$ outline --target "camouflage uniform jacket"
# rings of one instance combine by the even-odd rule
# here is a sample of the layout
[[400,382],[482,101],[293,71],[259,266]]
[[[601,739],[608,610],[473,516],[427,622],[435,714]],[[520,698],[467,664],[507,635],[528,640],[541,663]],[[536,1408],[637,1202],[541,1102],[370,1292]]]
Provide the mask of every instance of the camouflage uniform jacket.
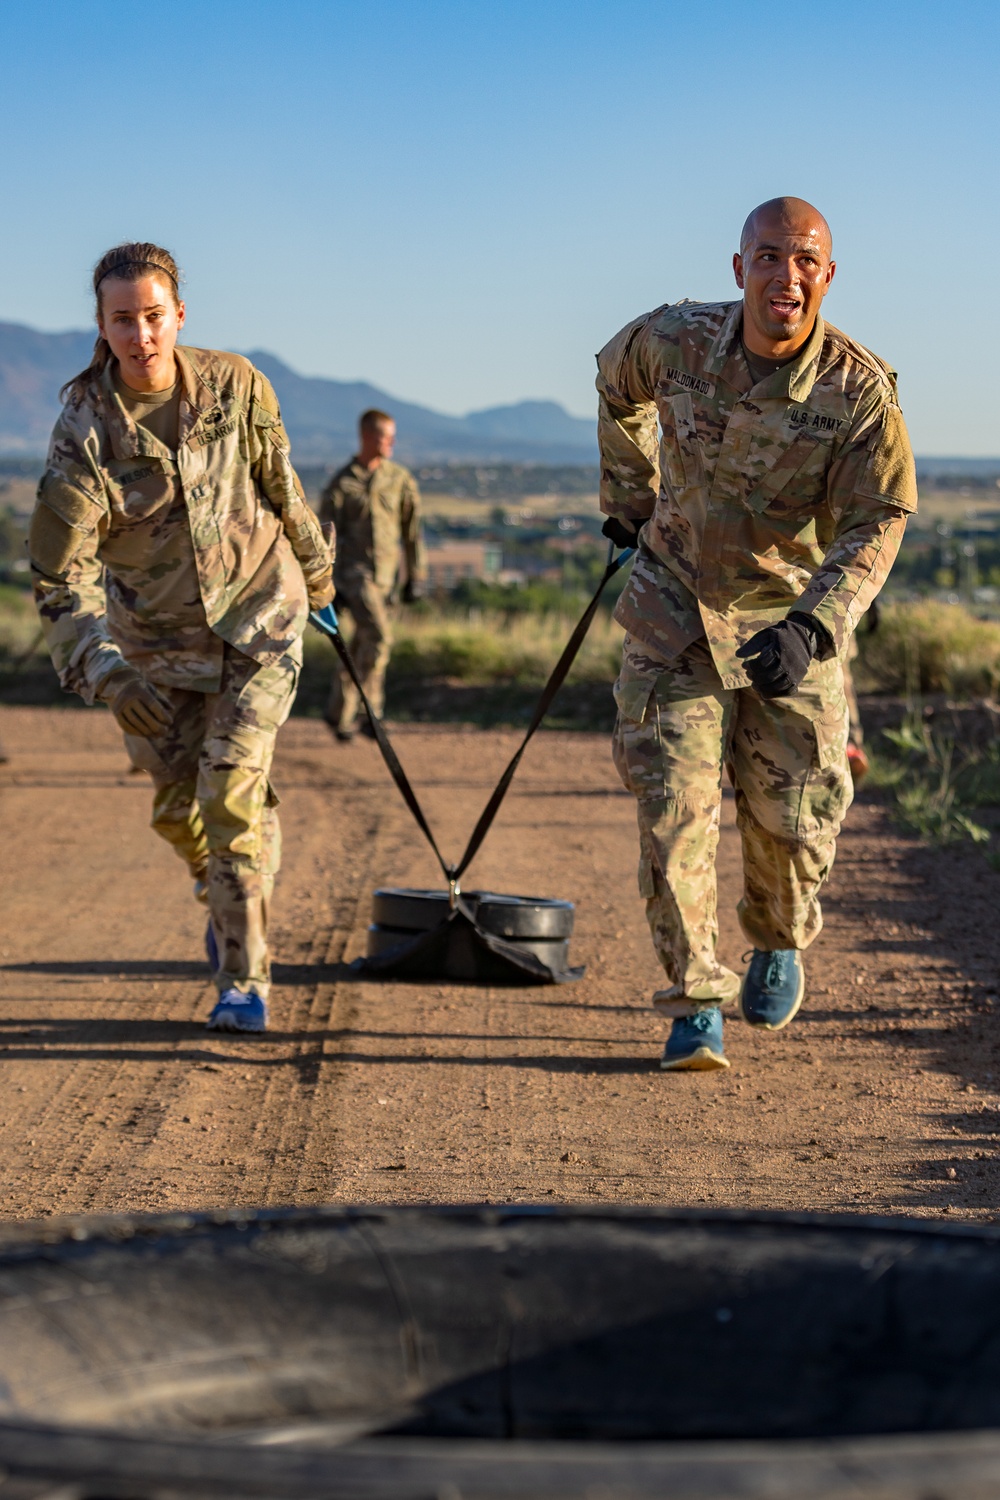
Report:
[[193,348],[176,349],[181,392],[176,454],[131,420],[114,389],[112,360],[79,403],[68,402],[54,430],[29,535],[34,589],[50,652],[64,687],[93,702],[124,659],[161,686],[218,692],[225,642],[267,667],[276,663],[303,633],[310,604],[330,597],[331,553],[289,460],[288,444],[273,391],[265,377],[241,356]]
[[389,592],[396,578],[401,543],[405,554],[405,579],[420,581],[426,576],[426,566],[420,527],[420,498],[416,481],[405,467],[384,459],[373,471],[363,468],[355,457],[331,478],[322,495],[319,515],[322,522],[333,521],[338,539],[336,590],[349,596],[365,578],[372,579],[380,589]]
[[601,508],[607,515],[642,523],[640,547],[616,611],[618,623],[661,658],[671,659],[705,636],[725,688],[747,687],[749,680],[734,651],[758,630],[795,610],[812,612],[833,638],[823,657],[842,654],[858,621],[886,579],[917,498],[914,466],[891,369],[820,318],[797,359],[756,384],[741,349],[742,303],[664,305],[627,326],[599,353]]

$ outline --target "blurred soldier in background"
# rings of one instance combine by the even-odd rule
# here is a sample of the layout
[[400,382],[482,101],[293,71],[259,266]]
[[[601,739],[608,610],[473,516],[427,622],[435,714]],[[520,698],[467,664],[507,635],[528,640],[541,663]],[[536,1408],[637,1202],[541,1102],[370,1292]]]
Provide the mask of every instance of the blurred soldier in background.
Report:
[[[373,408],[362,414],[359,423],[359,451],[354,458],[332,477],[322,494],[319,514],[322,524],[334,523],[337,539],[335,577],[337,613],[346,609],[356,625],[350,649],[361,681],[377,717],[383,714],[385,676],[391,649],[391,607],[402,555],[402,602],[411,604],[422,597],[426,571],[420,524],[420,498],[416,481],[407,469],[391,460],[397,428],[391,415]],[[325,718],[338,740],[348,742],[356,735],[359,698],[356,689],[339,666],[335,670]]]
[[[832,866],[837,831],[853,794],[846,753],[848,720],[842,664],[858,621],[885,581],[917,499],[914,466],[892,372],[881,360],[824,321],[819,309],[835,273],[829,227],[817,209],[797,198],[764,203],[747,218],[733,263],[742,302],[665,305],[625,327],[599,355],[601,498],[606,536],[639,550],[614,615],[627,631],[615,694],[618,711],[613,748],[619,775],[638,801],[640,881],[655,949],[669,982],[652,1003],[673,1021],[661,1064],[666,1069],[726,1067],[720,1007],[737,999],[748,1024],[773,1031],[789,1023],[804,998],[802,953],[822,928],[818,893]],[[731,773],[743,848],[744,890],[738,918],[754,953],[743,979],[718,962],[715,868],[723,766]]]

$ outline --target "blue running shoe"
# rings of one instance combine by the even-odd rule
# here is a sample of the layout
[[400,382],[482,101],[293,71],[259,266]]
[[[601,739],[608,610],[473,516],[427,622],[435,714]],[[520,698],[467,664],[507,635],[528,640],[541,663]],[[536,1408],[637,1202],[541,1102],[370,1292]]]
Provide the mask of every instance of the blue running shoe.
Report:
[[673,1023],[660,1064],[662,1070],[707,1070],[730,1067],[729,1061],[725,1058],[723,1048],[723,1025],[721,1012],[717,1006],[698,1011],[692,1016],[676,1019]]
[[207,1022],[207,1030],[258,1033],[266,1032],[268,1014],[266,1002],[253,990],[244,993],[232,987],[222,992]]
[[773,1030],[781,1029],[792,1020],[800,1008],[804,995],[805,982],[804,969],[798,950],[778,950],[764,951],[755,949],[743,981],[740,997],[740,1009],[744,1018],[751,1026]]
[[205,950],[211,972],[214,976],[219,970],[221,966],[217,943],[211,918],[208,920],[205,936]]

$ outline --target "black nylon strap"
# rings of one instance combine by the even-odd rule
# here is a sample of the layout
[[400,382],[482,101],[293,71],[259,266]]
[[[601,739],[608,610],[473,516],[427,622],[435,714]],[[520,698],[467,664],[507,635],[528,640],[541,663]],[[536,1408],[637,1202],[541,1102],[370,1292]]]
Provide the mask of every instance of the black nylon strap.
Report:
[[444,860],[415,793],[379,719],[375,714],[365,692],[350,654],[339,631],[335,633],[325,631],[359,694],[377,744],[387,767],[403,798],[428,841],[436,856],[449,885],[456,877],[454,871]]
[[571,635],[540,695],[527,730],[516,752],[508,764],[482,812],[458,866],[449,866],[443,858],[418,800],[380,720],[375,714],[367,697],[348,649],[339,631],[332,631],[313,613],[311,620],[331,641],[359,695],[377,744],[392,778],[436,856],[449,887],[457,883],[479,850],[501,806],[527,746],[539,727],[569,672],[592,622],[607,583],[633,554],[631,548],[609,561],[593,596]]
[[527,746],[540,725],[564,681],[578,653],[596,612],[606,585],[631,553],[627,551],[608,563],[594,595],[570,637],[538,700],[530,723],[521,743],[502,775],[481,814],[456,871],[455,878],[459,879],[479,850],[501,806]]

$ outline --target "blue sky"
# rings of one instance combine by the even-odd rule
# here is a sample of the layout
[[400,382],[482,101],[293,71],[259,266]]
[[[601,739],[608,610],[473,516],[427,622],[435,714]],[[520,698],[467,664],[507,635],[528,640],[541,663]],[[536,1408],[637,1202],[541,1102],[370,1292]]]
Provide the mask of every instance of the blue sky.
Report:
[[927,454],[1000,454],[1000,318],[997,291],[1000,8],[995,3],[860,3],[799,7],[703,0],[696,4],[529,0],[339,3],[174,0],[168,5],[0,2],[0,202],[0,318],[50,329],[84,326],[90,318],[89,265],[121,237],[154,238],[173,248],[186,272],[190,340],[225,348],[268,348],[305,373],[371,380],[394,394],[454,413],[525,398],[555,398],[582,416],[592,411],[593,352],[626,320],[668,299],[732,297],[730,261],[744,214],[758,200],[787,191],[816,201],[833,224],[839,271],[826,306],[830,319],[895,365],[916,449]]

